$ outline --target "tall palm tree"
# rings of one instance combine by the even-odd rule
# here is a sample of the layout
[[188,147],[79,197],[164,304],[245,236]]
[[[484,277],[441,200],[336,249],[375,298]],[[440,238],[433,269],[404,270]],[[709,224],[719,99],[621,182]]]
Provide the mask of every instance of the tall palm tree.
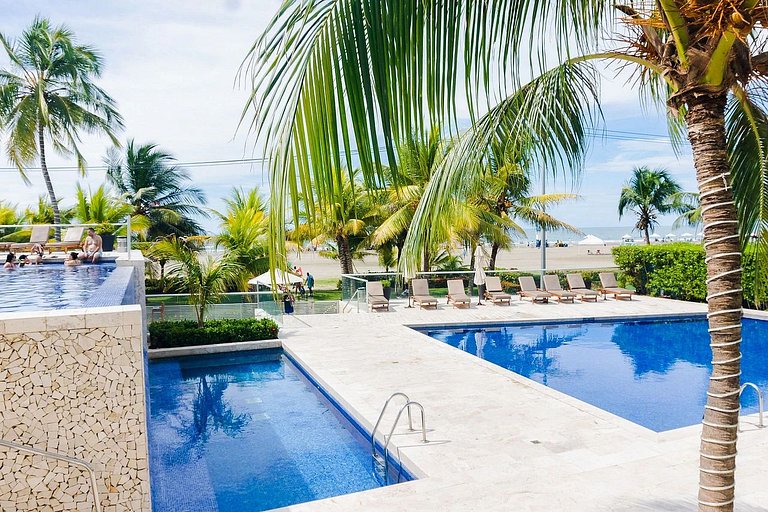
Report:
[[654,229],[658,224],[658,216],[674,212],[682,213],[686,207],[679,202],[681,187],[669,174],[665,169],[653,169],[643,166],[633,168],[632,176],[621,190],[618,207],[619,219],[629,211],[633,212],[637,217],[635,228],[642,232],[646,244],[651,244],[649,231]]
[[131,230],[141,234],[145,234],[150,224],[147,218],[141,215],[134,215],[132,205],[126,201],[125,197],[115,197],[105,184],[101,184],[95,191],[90,189],[86,190],[78,183],[76,189],[76,202],[71,211],[73,217],[83,224],[103,224],[107,233],[116,233],[121,236],[126,233],[124,228],[116,229],[115,225],[123,222],[127,215],[131,215]]
[[134,208],[133,214],[147,217],[151,222],[146,238],[153,240],[170,235],[181,236],[201,235],[204,231],[195,218],[206,218],[210,215],[202,206],[206,203],[205,195],[201,189],[190,184],[191,179],[188,171],[176,165],[172,155],[159,149],[156,144],[149,143],[137,146],[134,140],[129,140],[123,155],[112,149],[106,158],[108,180],[120,193],[125,195]]
[[[629,8],[607,0],[562,0],[554,3],[525,0],[474,0],[399,2],[380,0],[286,0],[256,43],[242,69],[250,77],[253,91],[243,117],[253,110],[252,130],[266,145],[271,164],[272,214],[276,228],[271,246],[278,247],[282,239],[285,204],[309,192],[295,186],[309,178],[323,202],[332,197],[335,163],[356,147],[365,181],[376,181],[384,164],[396,167],[395,142],[420,133],[425,124],[443,126],[456,119],[456,98],[460,83],[466,91],[473,126],[457,141],[426,189],[404,247],[406,270],[410,275],[420,259],[426,228],[439,217],[441,205],[464,193],[482,167],[481,156],[492,141],[503,139],[528,148],[529,162],[550,172],[564,168],[578,174],[588,142],[585,130],[599,121],[596,60],[607,60],[635,72],[635,81],[646,96],[669,106],[671,135],[679,143],[686,134],[692,150],[702,208],[708,269],[708,300],[713,366],[702,428],[699,503],[700,511],[729,511],[733,509],[739,389],[741,322],[741,244],[744,233],[759,232],[758,250],[768,254],[768,184],[765,153],[768,131],[763,75],[768,74],[768,52],[764,52],[768,10],[759,0],[635,0]],[[529,76],[521,66],[531,63],[535,78],[521,86],[518,76]],[[507,96],[507,82],[516,88]]]
[[256,187],[246,191],[241,188],[233,188],[230,197],[225,199],[226,208],[224,212],[213,211],[214,215],[220,219],[221,232],[214,237],[215,244],[226,249],[230,257],[240,264],[243,271],[238,287],[242,291],[246,291],[248,287],[247,281],[252,277],[261,274],[269,268],[266,239],[269,229],[269,222],[267,208]]
[[[65,26],[53,27],[47,19],[38,16],[16,41],[0,33],[0,41],[10,61],[10,68],[0,70],[0,127],[8,132],[7,153],[10,160],[19,170],[24,180],[28,182],[26,168],[39,158],[42,173],[54,215],[54,223],[61,224],[58,202],[46,162],[46,141],[59,153],[75,156],[78,168],[84,174],[86,163],[78,147],[81,132],[106,134],[115,146],[119,144],[113,131],[122,127],[122,120],[111,97],[93,81],[100,76],[102,61],[95,49],[89,46],[76,44],[73,33]],[[60,231],[57,227],[56,234],[58,240]]]

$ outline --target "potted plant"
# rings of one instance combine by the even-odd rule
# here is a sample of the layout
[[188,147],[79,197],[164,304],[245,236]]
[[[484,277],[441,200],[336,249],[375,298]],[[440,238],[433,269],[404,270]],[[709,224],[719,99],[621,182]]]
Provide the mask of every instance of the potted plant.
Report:
[[116,237],[114,233],[115,227],[108,223],[103,223],[95,227],[96,233],[101,236],[102,240],[102,249],[106,252],[115,250],[114,248]]
[[390,299],[391,291],[391,282],[389,279],[385,279],[381,281],[381,282],[383,289],[384,296],[389,300]]

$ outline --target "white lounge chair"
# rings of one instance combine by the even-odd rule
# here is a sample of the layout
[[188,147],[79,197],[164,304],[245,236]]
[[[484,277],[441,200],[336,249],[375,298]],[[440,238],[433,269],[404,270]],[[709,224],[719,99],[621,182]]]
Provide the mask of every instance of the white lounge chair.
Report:
[[591,300],[597,303],[600,293],[594,290],[587,288],[582,275],[577,273],[572,274],[567,274],[566,278],[568,285],[570,291],[578,295],[582,301],[587,301]]
[[630,300],[635,293],[634,291],[625,288],[619,287],[614,273],[610,272],[604,272],[599,274],[601,285],[600,291],[604,296],[611,295],[616,299],[627,298]]
[[526,297],[531,299],[534,303],[538,302],[543,303],[547,303],[552,294],[546,291],[543,291],[538,289],[532,276],[522,276],[518,278],[520,289],[519,293],[521,300]]
[[84,227],[71,227],[66,230],[64,234],[62,242],[51,242],[46,244],[45,247],[49,254],[55,250],[59,250],[63,252],[73,249],[81,248],[84,231]]
[[29,242],[17,243],[11,244],[10,249],[11,251],[15,252],[27,250],[31,250],[36,245],[44,246],[48,242],[50,229],[50,225],[34,225],[31,230]]
[[566,302],[574,303],[575,299],[578,296],[573,292],[564,290],[561,285],[558,276],[553,274],[543,275],[543,281],[544,289],[555,297],[559,303]]
[[448,291],[447,300],[448,304],[452,303],[454,307],[470,307],[471,299],[466,293],[464,283],[462,279],[447,280]]
[[423,308],[432,307],[437,309],[438,303],[437,299],[431,296],[429,292],[429,288],[427,279],[412,279],[411,284],[413,294],[412,299],[415,305]]
[[487,276],[485,284],[485,294],[486,298],[496,304],[502,304],[506,303],[507,305],[511,304],[512,296],[504,291],[503,290],[499,276]]
[[384,295],[382,283],[377,281],[371,281],[367,283],[367,300],[370,310],[383,309],[389,310],[389,300]]

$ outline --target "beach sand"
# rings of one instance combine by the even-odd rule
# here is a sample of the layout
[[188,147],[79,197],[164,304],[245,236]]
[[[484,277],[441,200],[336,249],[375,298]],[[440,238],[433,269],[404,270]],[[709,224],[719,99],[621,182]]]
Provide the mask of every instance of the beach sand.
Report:
[[[547,247],[547,270],[569,270],[613,267],[614,263],[610,246],[571,246],[567,247]],[[339,279],[341,273],[338,261],[321,257],[317,252],[305,251],[298,254],[292,252],[289,256],[291,265],[301,266],[304,276],[308,272],[312,273],[317,280]],[[499,256],[496,268],[500,268],[538,271],[540,267],[540,249],[532,247],[517,247],[510,250],[502,251]],[[382,272],[386,270],[378,264],[378,258],[376,254],[369,254],[362,260],[354,260],[355,273]],[[464,256],[465,264],[469,266],[470,254]],[[601,254],[594,254],[599,250]]]

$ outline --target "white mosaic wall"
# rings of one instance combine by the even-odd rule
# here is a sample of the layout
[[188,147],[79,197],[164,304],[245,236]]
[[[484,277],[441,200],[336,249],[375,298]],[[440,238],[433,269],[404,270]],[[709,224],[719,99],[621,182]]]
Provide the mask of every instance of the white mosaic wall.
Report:
[[[83,459],[95,468],[103,511],[107,512],[128,511],[150,511],[142,324],[143,317],[140,306],[116,307],[0,315],[0,439]],[[51,462],[39,456],[24,455],[0,446],[0,508],[3,512],[26,511],[94,510],[87,473],[64,462]]]

